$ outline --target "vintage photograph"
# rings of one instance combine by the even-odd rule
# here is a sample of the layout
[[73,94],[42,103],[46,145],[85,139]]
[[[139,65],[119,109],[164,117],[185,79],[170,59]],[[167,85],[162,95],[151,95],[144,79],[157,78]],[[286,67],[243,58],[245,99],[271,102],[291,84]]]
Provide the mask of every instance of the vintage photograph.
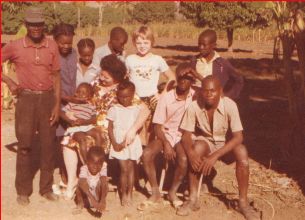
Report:
[[100,219],[111,220],[169,220],[196,219],[221,220],[305,220],[305,2],[265,1],[254,2],[190,1],[17,1],[1,1],[1,220],[76,220]]

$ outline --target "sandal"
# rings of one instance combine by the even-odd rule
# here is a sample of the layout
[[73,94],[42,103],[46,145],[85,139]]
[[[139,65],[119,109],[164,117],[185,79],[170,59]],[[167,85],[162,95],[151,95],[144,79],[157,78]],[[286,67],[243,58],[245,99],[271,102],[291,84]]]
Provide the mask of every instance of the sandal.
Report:
[[258,210],[251,206],[250,205],[242,206],[239,205],[237,209],[237,211],[241,213],[245,218],[247,220],[259,220],[261,219],[259,214]]
[[137,210],[142,211],[143,211],[150,207],[155,207],[161,203],[155,202],[153,202],[149,200],[146,200],[142,202],[137,206]]

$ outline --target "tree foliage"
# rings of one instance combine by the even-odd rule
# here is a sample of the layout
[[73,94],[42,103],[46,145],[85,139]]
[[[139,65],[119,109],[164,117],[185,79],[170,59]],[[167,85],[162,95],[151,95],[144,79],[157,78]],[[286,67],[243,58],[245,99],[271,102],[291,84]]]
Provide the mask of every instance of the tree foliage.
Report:
[[141,23],[146,24],[153,21],[156,22],[168,22],[174,19],[176,8],[175,3],[173,2],[140,2],[134,6],[134,8],[132,11],[132,18]]
[[180,12],[187,18],[192,20],[196,26],[206,26],[217,29],[223,30],[227,30],[228,34],[232,34],[232,36],[228,36],[229,44],[230,47],[230,38],[233,38],[233,30],[237,28],[248,26],[253,27],[262,27],[267,26],[270,19],[270,13],[268,14],[266,10],[262,10],[260,3],[242,2],[181,2],[180,7]]

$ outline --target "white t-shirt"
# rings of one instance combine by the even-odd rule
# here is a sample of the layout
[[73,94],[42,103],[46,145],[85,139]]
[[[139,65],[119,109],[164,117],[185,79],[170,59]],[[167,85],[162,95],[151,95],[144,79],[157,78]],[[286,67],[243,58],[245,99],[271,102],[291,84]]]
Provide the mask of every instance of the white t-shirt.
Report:
[[136,54],[130,55],[126,58],[126,66],[128,70],[130,79],[135,85],[136,89],[136,92],[139,97],[148,97],[156,94],[158,91],[157,87],[160,75],[160,73],[166,72],[169,68],[166,62],[161,56],[152,54],[151,53],[142,58]]
[[84,74],[82,74],[82,70],[80,65],[81,64],[77,63],[77,70],[76,83],[76,87],[78,87],[81,83],[85,82],[90,84],[91,82],[95,80],[95,78],[99,75],[100,71],[98,70],[101,69],[97,66],[95,64],[91,63],[88,68]]
[[[100,67],[100,63],[102,59],[103,58],[108,55],[112,54],[107,42],[107,44],[104,45],[100,47],[95,49],[93,57],[93,62],[99,69]],[[123,51],[122,54],[117,54],[117,57],[123,62],[125,62],[125,51]]]

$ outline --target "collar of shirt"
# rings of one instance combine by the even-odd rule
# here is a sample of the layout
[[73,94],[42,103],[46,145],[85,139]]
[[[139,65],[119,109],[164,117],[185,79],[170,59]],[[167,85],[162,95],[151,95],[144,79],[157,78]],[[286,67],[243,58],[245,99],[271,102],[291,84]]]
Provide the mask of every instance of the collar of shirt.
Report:
[[[223,97],[220,97],[220,99],[217,107],[217,111],[223,115],[225,115],[225,109]],[[204,108],[201,110],[206,112],[208,111]]]
[[204,57],[198,58],[198,60],[204,63],[211,63],[215,60],[221,56],[215,51],[214,50],[214,55],[212,59],[208,62],[207,61]]
[[30,47],[38,48],[43,47],[44,47],[48,48],[49,46],[49,41],[45,35],[42,40],[39,44],[35,44],[28,36],[25,36],[23,39],[23,45],[25,48]]
[[[96,66],[98,65],[96,65],[92,62],[89,66],[87,70],[87,71],[91,69],[98,71],[99,69],[100,68]],[[81,67],[79,63],[77,63],[77,69],[82,72],[82,71]]]
[[[186,100],[193,97],[194,93],[194,90],[190,88],[188,95],[187,94]],[[175,89],[173,94],[174,94],[176,100],[179,101],[183,101],[183,100],[179,98],[176,92],[176,89]]]

